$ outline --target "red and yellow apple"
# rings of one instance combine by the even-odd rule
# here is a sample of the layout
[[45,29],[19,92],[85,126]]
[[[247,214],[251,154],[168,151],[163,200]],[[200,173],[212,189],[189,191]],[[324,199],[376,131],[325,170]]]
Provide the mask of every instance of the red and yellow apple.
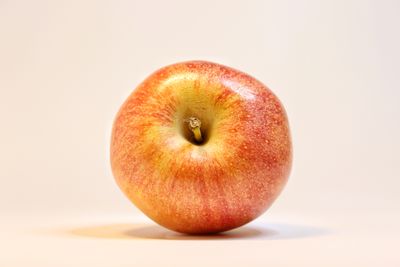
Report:
[[287,117],[284,108],[276,96],[264,85],[253,77],[232,68],[213,63],[201,61],[192,61],[167,66],[155,72],[139,85],[128,98],[119,110],[113,126],[111,142],[111,162],[113,173],[118,185],[127,197],[141,210],[154,221],[165,227],[179,232],[195,234],[220,232],[238,227],[249,222],[264,212],[278,196],[287,181],[290,172],[292,159],[292,147]]

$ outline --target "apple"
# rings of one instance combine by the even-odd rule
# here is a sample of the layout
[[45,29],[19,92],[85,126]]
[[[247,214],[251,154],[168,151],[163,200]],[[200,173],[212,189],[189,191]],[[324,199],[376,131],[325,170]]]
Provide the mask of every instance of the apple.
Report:
[[126,196],[142,211],[153,220],[162,226],[181,233],[198,234],[213,233],[230,230],[245,224],[262,214],[278,196],[287,181],[290,172],[292,160],[292,147],[287,115],[281,103],[271,90],[254,78],[244,73],[226,66],[204,61],[191,61],[172,65],[162,68],[151,75],[138,86],[123,104],[115,118],[112,131],[110,155],[113,174],[117,183]]

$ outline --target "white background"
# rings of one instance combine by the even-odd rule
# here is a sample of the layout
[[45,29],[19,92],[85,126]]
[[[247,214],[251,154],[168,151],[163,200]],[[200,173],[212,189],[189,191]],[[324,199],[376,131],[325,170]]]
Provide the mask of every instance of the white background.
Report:
[[[166,266],[214,265],[334,266],[399,266],[400,257],[394,252],[399,239],[400,181],[400,84],[399,80],[400,60],[400,1],[176,1],[16,1],[0,0],[0,209],[3,220],[0,261],[1,266],[80,266],[143,266],[161,263]],[[108,154],[112,121],[119,107],[139,82],[155,70],[165,65],[192,59],[210,60],[242,70],[262,81],[276,93],[286,107],[292,131],[294,146],[294,165],[288,185],[273,207],[253,224],[242,228],[231,236],[194,238],[190,240],[158,227],[148,220],[122,195],[111,177]]]

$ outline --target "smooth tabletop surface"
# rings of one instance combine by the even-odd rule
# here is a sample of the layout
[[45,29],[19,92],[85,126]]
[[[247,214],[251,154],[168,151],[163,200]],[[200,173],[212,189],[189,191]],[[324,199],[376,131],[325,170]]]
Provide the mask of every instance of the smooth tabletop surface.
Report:
[[[379,214],[372,220],[369,214],[351,214],[316,216],[294,216],[282,215],[264,216],[249,224],[238,229],[217,235],[191,236],[180,234],[164,229],[144,217],[121,215],[51,215],[38,216],[11,216],[2,222],[0,247],[1,253],[0,266],[214,266],[393,266],[399,266],[400,262],[398,251],[400,232],[398,228],[399,220],[389,214]],[[392,220],[388,221],[381,220],[386,216],[392,216]]]

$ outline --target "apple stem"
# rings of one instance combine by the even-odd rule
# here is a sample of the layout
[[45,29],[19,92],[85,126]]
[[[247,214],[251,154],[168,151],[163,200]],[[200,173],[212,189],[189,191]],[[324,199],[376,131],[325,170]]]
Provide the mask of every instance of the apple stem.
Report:
[[198,118],[194,117],[190,117],[187,121],[189,122],[189,128],[193,133],[195,140],[199,143],[201,143],[203,140],[200,128],[201,126],[201,122]]

